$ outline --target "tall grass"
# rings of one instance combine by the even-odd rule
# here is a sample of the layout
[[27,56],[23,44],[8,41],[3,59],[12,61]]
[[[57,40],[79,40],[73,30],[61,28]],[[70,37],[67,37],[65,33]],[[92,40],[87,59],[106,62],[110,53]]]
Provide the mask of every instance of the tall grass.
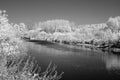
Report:
[[34,58],[33,60],[30,56],[28,57],[24,57],[17,60],[13,60],[13,57],[11,61],[11,58],[7,58],[10,60],[8,60],[6,65],[5,65],[7,68],[7,74],[9,75],[6,75],[8,79],[9,80],[56,80],[60,79],[63,73],[62,73],[59,75],[58,75],[56,70],[56,66],[51,67],[51,64],[49,64],[49,65],[45,72],[41,72],[41,69],[36,62],[35,60],[34,62]]

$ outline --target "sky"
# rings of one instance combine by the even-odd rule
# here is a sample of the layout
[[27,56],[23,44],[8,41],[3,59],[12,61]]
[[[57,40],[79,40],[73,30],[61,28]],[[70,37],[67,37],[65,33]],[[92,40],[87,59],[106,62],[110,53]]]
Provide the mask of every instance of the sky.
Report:
[[93,24],[102,23],[107,21],[109,17],[113,17],[120,16],[120,0],[0,0],[0,9],[2,10],[6,10],[9,17],[8,17],[11,22],[16,23],[25,22],[23,23],[29,24],[36,23],[36,22],[49,20],[60,19],[68,20],[77,24]]

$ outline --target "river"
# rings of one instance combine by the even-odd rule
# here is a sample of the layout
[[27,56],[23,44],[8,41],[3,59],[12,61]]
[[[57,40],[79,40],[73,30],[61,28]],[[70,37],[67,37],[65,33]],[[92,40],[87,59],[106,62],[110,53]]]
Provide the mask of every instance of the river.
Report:
[[116,54],[111,54],[105,53],[98,51],[87,50],[83,49],[73,46],[68,45],[52,44],[46,43],[48,44],[42,44],[34,42],[26,42],[28,50],[28,53],[32,55],[38,62],[39,66],[41,66],[42,70],[45,70],[50,62],[51,62],[56,65],[57,65],[57,70],[60,74],[60,72],[64,72],[63,76],[61,80],[104,80],[120,80],[120,56]]

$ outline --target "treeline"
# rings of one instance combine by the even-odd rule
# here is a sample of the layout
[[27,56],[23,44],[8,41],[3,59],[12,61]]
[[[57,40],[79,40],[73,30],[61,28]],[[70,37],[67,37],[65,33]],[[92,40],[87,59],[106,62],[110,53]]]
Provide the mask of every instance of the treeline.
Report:
[[[120,30],[120,18],[119,16],[117,17],[113,17],[115,18],[110,17],[105,23],[95,24],[81,25],[77,25],[74,23],[70,21],[66,20],[57,20],[59,19],[53,20],[49,20],[37,23],[33,25],[26,25],[23,23],[18,24],[10,23],[8,25],[8,20],[9,19],[5,18],[0,19],[4,21],[1,22],[1,25],[5,25],[5,26],[2,30],[2,26],[1,29],[0,33],[2,37],[2,35],[13,36],[21,38],[26,38],[32,40],[41,40],[53,42],[63,43],[67,44],[80,45],[87,45],[96,47],[109,49],[110,48],[119,48]],[[8,31],[8,34],[4,34],[4,30]],[[10,26],[12,27],[7,27]],[[12,29],[9,29],[10,28]],[[8,29],[10,30],[7,30]],[[9,35],[10,34],[12,35]]]
[[120,33],[120,17],[118,16],[119,17],[112,18],[112,17],[108,19],[109,20],[104,23],[97,24],[83,25],[77,25],[74,23],[67,20],[50,20],[42,22],[40,22],[34,25],[31,30],[29,29],[27,33],[23,36],[32,40],[44,40],[49,41],[62,43],[69,44],[77,44],[75,45],[84,44],[88,44],[98,47],[107,47],[116,46],[118,47],[115,42],[119,43]]

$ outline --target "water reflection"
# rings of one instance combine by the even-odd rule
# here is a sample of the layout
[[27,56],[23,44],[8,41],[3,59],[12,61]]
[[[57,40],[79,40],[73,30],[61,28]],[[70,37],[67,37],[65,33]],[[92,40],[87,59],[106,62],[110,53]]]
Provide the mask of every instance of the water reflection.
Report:
[[120,75],[120,55],[109,54],[109,55],[104,56],[104,57],[103,61],[104,60],[106,64],[106,69],[110,72],[115,73]]
[[111,69],[120,69],[120,55],[108,55],[104,57],[104,59],[106,63],[106,68],[110,70]]
[[58,44],[40,44],[42,45],[38,44],[37,44],[32,43],[28,44],[31,51],[32,49],[38,52],[45,53],[47,53],[49,55],[53,54],[54,55],[72,55],[70,54],[74,55],[72,54],[76,55],[80,55],[78,56],[83,55],[82,57],[85,56],[91,58],[97,58],[102,59],[105,63],[107,71],[108,70],[119,70],[120,68],[120,55],[116,55],[112,54],[102,53],[100,51],[100,53],[92,51],[87,51],[86,49],[86,51],[81,48],[79,48],[75,46],[66,45]]
[[[35,56],[38,61],[39,65],[42,67],[46,67],[47,64],[51,61],[57,65],[58,65],[58,71],[64,71],[66,76],[62,79],[65,80],[70,80],[67,78],[72,78],[73,77],[73,80],[77,79],[82,80],[86,78],[87,78],[87,80],[95,78],[95,80],[102,79],[100,80],[105,79],[106,76],[106,80],[111,78],[112,77],[116,78],[116,76],[113,75],[113,71],[114,72],[120,73],[120,56],[118,55],[109,54],[105,53],[92,51],[84,50],[77,48],[74,46],[65,45],[53,44],[47,44],[43,45],[31,43],[28,43],[29,53],[32,53],[32,56]],[[108,72],[111,72],[112,69],[112,74],[109,75]],[[83,75],[88,77],[82,77]],[[75,75],[71,77],[70,76],[70,75]],[[78,75],[78,76],[74,76],[76,75]],[[116,80],[118,79],[114,79]]]

